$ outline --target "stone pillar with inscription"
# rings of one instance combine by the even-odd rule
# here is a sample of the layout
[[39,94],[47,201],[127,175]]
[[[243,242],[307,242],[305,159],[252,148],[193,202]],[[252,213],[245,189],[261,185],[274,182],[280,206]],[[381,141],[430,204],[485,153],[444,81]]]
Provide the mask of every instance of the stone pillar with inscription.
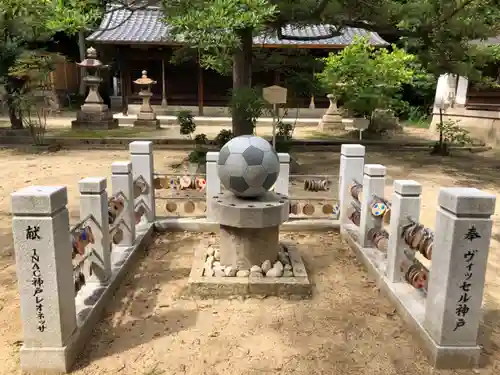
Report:
[[474,188],[442,188],[438,198],[439,207],[436,218],[435,235],[432,257],[432,269],[429,280],[424,323],[424,327],[436,345],[446,349],[442,357],[436,359],[436,367],[452,367],[456,368],[477,366],[481,350],[477,343],[489,247],[492,230],[492,221],[491,216],[495,210],[495,196]]
[[87,69],[87,75],[83,80],[89,91],[84,103],[81,107],[77,114],[77,119],[72,122],[72,128],[81,129],[79,128],[94,129],[110,129],[118,127],[118,120],[113,118],[113,114],[105,103],[100,95],[98,90],[102,80],[98,73],[102,69],[108,67],[97,59],[97,53],[95,49],[91,47],[87,51],[87,58],[80,63],[76,63],[81,67]]
[[137,120],[134,122],[134,126],[141,126],[160,129],[160,121],[157,117],[150,103],[151,98],[153,95],[151,91],[151,85],[155,84],[157,83],[147,76],[147,71],[143,69],[141,78],[134,81],[134,83],[141,87],[139,95],[141,97],[143,102],[140,108],[140,111],[137,116]]
[[67,208],[67,189],[63,186],[31,186],[11,194],[13,219],[12,224],[18,284],[20,295],[21,313],[23,328],[23,345],[20,351],[21,368],[25,371],[39,370],[69,370],[66,346],[77,328],[72,260],[72,249],[69,231],[69,216]]
[[327,132],[332,130],[336,130],[343,129],[342,117],[338,109],[337,104],[337,100],[333,94],[328,94],[327,97],[330,102],[330,104],[326,112],[323,116],[318,125],[318,130],[323,132]]

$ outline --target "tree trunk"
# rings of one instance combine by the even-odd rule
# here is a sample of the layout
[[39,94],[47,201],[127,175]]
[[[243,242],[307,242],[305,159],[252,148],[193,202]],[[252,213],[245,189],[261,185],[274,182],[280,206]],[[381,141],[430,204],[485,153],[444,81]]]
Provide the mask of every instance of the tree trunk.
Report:
[[18,108],[14,105],[12,99],[8,97],[7,101],[9,116],[10,121],[11,125],[11,129],[15,130],[24,129],[23,125],[22,118],[20,115]]
[[[235,49],[233,56],[233,92],[236,92],[240,89],[251,88],[252,66],[253,28],[247,28],[236,31],[241,43],[240,48]],[[244,109],[238,108],[233,111],[232,124],[233,134],[236,136],[253,134],[254,129],[251,119],[247,117]]]
[[14,99],[14,96],[16,92],[16,88],[14,87],[15,83],[10,80],[9,84],[5,85],[8,111],[9,115],[9,119],[11,124],[11,129],[16,130],[25,128],[23,125],[21,113]]
[[[79,49],[80,61],[83,61],[86,57],[85,33],[84,30],[80,30],[78,34],[78,45]],[[84,68],[80,68],[80,79],[79,94],[83,96],[85,95],[86,91],[86,87],[83,80],[86,74],[86,69]]]

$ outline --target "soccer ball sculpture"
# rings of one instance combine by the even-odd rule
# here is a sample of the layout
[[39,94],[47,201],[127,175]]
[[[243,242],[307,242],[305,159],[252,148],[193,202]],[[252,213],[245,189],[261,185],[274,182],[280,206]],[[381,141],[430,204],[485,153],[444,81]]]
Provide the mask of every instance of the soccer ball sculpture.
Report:
[[279,172],[280,166],[278,156],[270,144],[264,139],[260,137],[249,135],[244,135],[233,138],[223,146],[219,153],[217,168],[218,174],[222,184],[227,189],[232,192],[235,196],[243,198],[256,198],[260,196],[270,189],[276,182]]

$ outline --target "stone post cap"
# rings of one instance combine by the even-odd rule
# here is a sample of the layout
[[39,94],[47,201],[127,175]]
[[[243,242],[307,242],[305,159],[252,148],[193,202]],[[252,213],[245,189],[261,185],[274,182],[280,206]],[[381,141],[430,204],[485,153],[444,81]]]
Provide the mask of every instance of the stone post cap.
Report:
[[116,162],[112,163],[112,174],[127,174],[131,173],[132,169],[132,163],[129,161],[125,161],[123,162]]
[[417,196],[421,195],[422,191],[422,185],[419,183],[413,180],[395,180],[393,184],[394,191],[398,194],[404,196]]
[[290,163],[290,155],[287,153],[278,153],[279,162],[282,163]]
[[79,190],[81,194],[97,194],[102,192],[106,189],[107,185],[107,181],[105,177],[86,177],[88,178],[81,179],[78,184],[79,186]]
[[219,152],[207,152],[206,157],[206,161],[209,162],[218,162]]
[[33,215],[50,215],[66,206],[68,202],[66,186],[30,186],[19,190],[11,194],[11,207],[13,215],[22,215],[26,216]]
[[496,196],[485,192],[475,188],[460,188],[442,188],[439,193],[438,200],[439,206],[444,209],[453,213],[458,216],[479,216],[488,217],[492,215],[495,210]]
[[342,144],[341,147],[341,155],[343,155],[347,157],[364,157],[365,155],[365,146],[358,144]]
[[153,145],[152,141],[134,141],[129,144],[129,152],[133,154],[148,154],[152,153],[153,149]]
[[364,174],[374,177],[382,177],[386,175],[387,169],[385,166],[378,164],[367,164],[365,165],[364,166]]

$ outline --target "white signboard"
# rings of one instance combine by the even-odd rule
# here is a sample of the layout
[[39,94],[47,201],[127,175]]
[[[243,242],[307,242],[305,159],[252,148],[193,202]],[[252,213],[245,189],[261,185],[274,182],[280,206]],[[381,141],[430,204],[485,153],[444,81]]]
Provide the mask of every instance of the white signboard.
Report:
[[275,85],[271,86],[270,86],[263,89],[263,98],[268,102],[271,104],[285,104],[287,100],[287,89],[283,87]]

